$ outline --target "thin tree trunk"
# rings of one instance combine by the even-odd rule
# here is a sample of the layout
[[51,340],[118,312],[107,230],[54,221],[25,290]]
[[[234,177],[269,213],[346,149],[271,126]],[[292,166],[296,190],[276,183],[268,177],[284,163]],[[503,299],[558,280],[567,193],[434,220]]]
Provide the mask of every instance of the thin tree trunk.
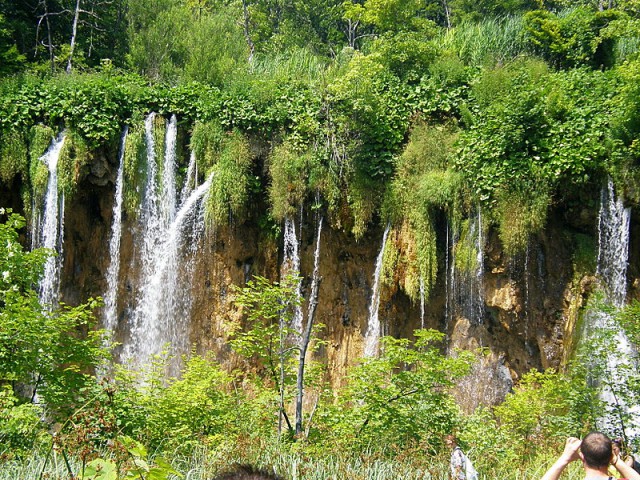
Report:
[[51,74],[55,72],[55,66],[53,48],[51,33],[51,27],[49,21],[49,16],[48,5],[46,0],[40,0],[39,5],[37,6],[42,6],[43,10],[43,14],[39,18],[38,24],[36,30],[36,39],[34,51],[34,58],[37,58],[40,43],[39,36],[40,27],[43,20],[44,20],[46,26],[47,32],[47,49],[48,49],[50,65],[51,69]]
[[249,55],[248,60],[249,64],[252,64],[254,55],[255,47],[250,35],[250,21],[248,9],[247,2],[246,0],[242,0],[243,12],[243,32],[249,48]]
[[66,69],[67,74],[71,73],[72,67],[72,59],[74,52],[76,42],[77,28],[79,19],[80,11],[80,6],[81,0],[76,0],[76,5],[74,14],[74,18],[72,28],[72,34],[70,42],[70,48],[68,61]]
[[447,0],[442,0],[442,2],[444,9],[447,29],[451,29],[451,24],[450,11]]
[[319,217],[318,228],[316,243],[314,270],[312,276],[312,284],[310,293],[306,328],[301,343],[299,355],[299,360],[297,382],[296,415],[295,424],[295,435],[300,435],[303,431],[303,409],[304,383],[304,375],[306,354],[309,346],[318,299],[319,284],[321,280],[319,276],[319,258],[320,238],[323,218]]
[[[47,36],[49,56],[51,71],[52,75],[55,71],[55,60],[52,41],[51,30],[47,11],[45,11],[46,16],[45,19],[47,30]],[[46,0],[45,2],[45,9],[46,7]]]
[[281,312],[279,322],[279,349],[278,353],[279,359],[279,372],[280,376],[279,381],[279,407],[278,430],[278,440],[281,440],[283,418],[285,414],[284,407],[284,382],[285,378],[284,355],[284,346],[285,338],[284,329],[285,325],[284,320],[284,312]]

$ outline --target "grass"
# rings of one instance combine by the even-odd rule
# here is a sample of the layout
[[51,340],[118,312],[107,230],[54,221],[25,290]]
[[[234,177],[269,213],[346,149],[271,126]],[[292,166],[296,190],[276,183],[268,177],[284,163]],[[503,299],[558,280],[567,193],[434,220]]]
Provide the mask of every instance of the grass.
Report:
[[[168,455],[174,468],[182,474],[184,480],[207,480],[237,464],[251,464],[257,467],[274,472],[285,479],[294,480],[448,480],[448,456],[444,455],[430,458],[405,455],[401,452],[395,458],[385,457],[371,453],[349,454],[335,452],[318,456],[292,451],[274,442],[256,442],[249,445],[229,445],[217,450],[204,447],[198,449],[188,456],[178,454]],[[45,463],[45,453],[35,453],[22,461],[14,460],[0,464],[0,480],[27,480],[45,478],[52,480],[69,480],[70,476],[62,456],[53,451]],[[538,480],[555,460],[555,456],[545,455],[529,462],[496,466],[489,471],[478,468],[481,480]],[[584,472],[578,462],[573,462],[562,476],[563,480],[581,480]],[[78,460],[70,460],[71,469],[76,473],[81,469]],[[173,480],[179,477],[170,475],[168,479]],[[482,459],[477,459],[477,468]]]
[[490,64],[503,63],[526,53],[526,48],[524,43],[522,18],[509,16],[501,18],[488,18],[476,23],[463,23],[455,28],[446,30],[441,39],[442,46],[458,54],[461,59],[468,64],[480,66]]

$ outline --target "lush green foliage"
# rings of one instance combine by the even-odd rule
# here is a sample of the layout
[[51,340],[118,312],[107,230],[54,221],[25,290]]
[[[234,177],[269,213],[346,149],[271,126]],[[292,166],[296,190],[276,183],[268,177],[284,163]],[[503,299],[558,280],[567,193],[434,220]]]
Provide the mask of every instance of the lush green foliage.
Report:
[[[164,156],[167,118],[178,117],[180,147],[191,146],[202,179],[212,179],[206,214],[212,227],[243,220],[252,202],[267,198],[270,218],[280,222],[311,201],[329,217],[333,226],[362,239],[370,226],[391,225],[382,278],[393,293],[400,288],[414,301],[434,290],[443,242],[435,227],[446,225],[453,236],[456,267],[463,272],[478,268],[477,211],[499,233],[505,255],[516,256],[542,231],[553,208],[582,201],[591,187],[610,174],[629,202],[640,202],[640,119],[639,5],[636,0],[619,1],[611,8],[596,1],[454,0],[277,1],[159,0],[84,1],[73,59],[75,74],[58,75],[70,57],[74,1],[56,0],[36,3],[0,0],[0,74],[23,73],[0,81],[0,184],[23,187],[24,210],[42,203],[49,171],[40,159],[54,137],[65,129],[67,138],[60,162],[60,186],[68,197],[84,179],[94,158],[110,158],[124,126],[129,126],[125,156],[125,210],[130,217],[137,214],[147,159],[143,118],[156,111],[153,133],[156,157]],[[434,331],[416,332],[416,342],[387,338],[380,358],[363,361],[351,374],[344,389],[331,393],[323,382],[322,369],[313,367],[307,387],[318,408],[307,412],[305,437],[275,443],[276,420],[292,410],[295,347],[288,329],[294,288],[257,279],[238,295],[248,317],[232,334],[230,359],[256,369],[243,375],[227,372],[209,358],[189,358],[180,379],[161,380],[162,360],[146,378],[123,370],[108,374],[101,386],[90,372],[105,355],[90,318],[96,302],[44,312],[33,290],[47,252],[23,252],[16,239],[24,220],[11,215],[0,228],[0,439],[15,456],[50,444],[41,407],[25,403],[19,386],[33,384],[50,409],[45,418],[62,420],[55,451],[71,455],[72,470],[88,477],[171,475],[171,467],[158,458],[154,467],[139,441],[159,452],[192,452],[205,445],[211,458],[242,456],[242,445],[260,452],[266,444],[308,462],[311,455],[330,452],[339,460],[369,448],[379,478],[422,476],[436,462],[435,477],[447,469],[440,438],[455,427],[489,477],[516,478],[500,465],[536,465],[568,433],[579,433],[592,426],[596,390],[584,378],[610,375],[592,362],[586,372],[576,364],[568,374],[549,371],[526,374],[503,405],[462,417],[448,389],[466,370],[468,359],[443,357]],[[593,272],[593,247],[581,233],[574,234],[576,274]],[[410,473],[392,475],[388,458],[404,451],[420,460]],[[633,341],[638,344],[636,305],[620,318]],[[592,357],[601,360],[613,339],[605,333],[592,346]],[[635,379],[615,393],[635,402],[639,392]],[[336,467],[344,479],[356,468]]]
[[[87,370],[96,366],[106,357],[99,331],[91,331],[83,336],[82,331],[93,325],[92,311],[100,305],[94,300],[76,307],[63,306],[57,309],[47,310],[40,305],[35,289],[36,285],[42,274],[45,260],[50,253],[44,250],[25,252],[19,241],[18,232],[25,225],[24,218],[7,211],[8,217],[0,226],[0,269],[2,276],[0,283],[0,384],[12,386],[15,394],[19,396],[21,387],[31,386],[24,391],[30,391],[28,400],[37,394],[45,401],[51,418],[67,414],[82,402],[94,379]],[[12,392],[4,392],[10,409]]]
[[431,330],[417,330],[414,345],[407,339],[384,338],[379,358],[367,359],[353,369],[338,404],[324,413],[324,419],[335,431],[330,441],[338,443],[342,448],[360,450],[378,444],[392,445],[400,447],[421,443],[434,453],[441,444],[443,436],[454,428],[458,420],[458,409],[448,390],[454,381],[467,373],[473,356],[469,351],[456,357],[446,357],[439,351],[437,343],[443,340],[444,334]]

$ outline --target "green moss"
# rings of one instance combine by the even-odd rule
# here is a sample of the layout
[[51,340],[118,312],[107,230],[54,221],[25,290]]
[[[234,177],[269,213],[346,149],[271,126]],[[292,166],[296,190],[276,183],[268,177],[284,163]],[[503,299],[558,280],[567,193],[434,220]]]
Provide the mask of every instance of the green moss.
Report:
[[47,188],[49,172],[47,165],[43,162],[37,162],[31,165],[31,170],[30,172],[33,196],[34,201],[36,205],[41,205]]
[[91,162],[91,156],[88,145],[83,138],[76,132],[70,130],[67,134],[60,153],[60,157],[58,161],[58,180],[59,190],[65,194],[70,199],[76,192],[78,183],[86,166]]
[[397,281],[398,266],[401,259],[400,252],[397,246],[397,238],[400,234],[395,228],[389,232],[382,259],[381,280],[384,285],[391,286]]
[[428,172],[419,177],[417,183],[417,194],[419,203],[433,207],[447,210],[451,209],[457,198],[461,185],[462,178],[459,172],[450,169],[446,170],[436,170]]
[[418,122],[412,130],[409,142],[397,163],[396,173],[384,206],[386,216],[403,225],[400,236],[401,266],[398,270],[398,280],[403,289],[412,300],[418,300],[420,293],[420,283],[424,286],[425,297],[427,299],[436,281],[438,258],[434,218],[438,211],[453,212],[461,190],[461,175],[449,168],[449,160],[457,134],[455,128],[448,126],[434,126]]
[[146,171],[145,167],[146,157],[145,133],[141,122],[138,122],[129,128],[126,140],[124,159],[124,177],[123,202],[125,210],[130,216],[135,217],[139,209],[141,198],[141,187],[146,181]]
[[29,133],[28,152],[29,150],[29,175],[31,186],[33,204],[40,205],[45,194],[48,181],[48,168],[40,159],[52,142],[54,138],[54,132],[50,127],[40,124],[32,127]]
[[193,128],[190,144],[191,150],[195,153],[198,170],[204,172],[208,171],[216,162],[220,154],[224,137],[224,132],[221,126],[216,122],[196,122]]
[[424,293],[425,299],[429,298],[431,292],[435,284],[437,276],[437,245],[436,241],[437,237],[431,218],[422,216],[411,220],[411,227],[414,233],[416,240],[416,257],[418,276],[422,279],[424,287]]
[[269,188],[269,196],[273,217],[280,222],[286,217],[290,217],[294,215],[308,192],[308,186],[312,156],[309,151],[301,151],[289,143],[285,143],[275,148],[269,158],[269,170],[271,181]]
[[471,220],[467,219],[462,221],[458,239],[454,247],[455,268],[461,272],[473,272],[477,270],[478,266],[478,249],[477,251],[475,232],[470,231]]
[[32,127],[29,133],[29,157],[31,166],[35,162],[44,154],[53,140],[55,135],[53,129],[47,126],[39,124]]
[[225,139],[222,151],[217,162],[207,174],[213,173],[212,185],[207,200],[205,212],[208,226],[213,227],[224,225],[228,223],[231,216],[241,217],[244,212],[249,193],[251,158],[249,144],[246,138],[239,133],[234,132]]
[[593,236],[577,233],[573,237],[573,244],[574,244],[572,260],[574,273],[574,278],[581,278],[586,275],[593,275],[596,269],[597,257],[597,246],[595,238]]
[[27,147],[23,134],[17,130],[12,130],[4,134],[0,140],[1,144],[0,149],[0,180],[8,184],[12,181],[15,176],[20,175],[26,177],[28,173],[28,164],[29,166]]
[[351,231],[356,239],[360,239],[366,231],[368,225],[372,218],[377,206],[378,195],[371,195],[381,187],[367,175],[355,173],[347,187],[347,201],[351,215],[352,226]]
[[537,191],[533,190],[526,192],[503,192],[499,195],[495,214],[498,220],[499,233],[506,255],[511,256],[523,251],[527,246],[532,235],[542,230],[546,223],[548,209],[550,202],[550,196],[544,191]]

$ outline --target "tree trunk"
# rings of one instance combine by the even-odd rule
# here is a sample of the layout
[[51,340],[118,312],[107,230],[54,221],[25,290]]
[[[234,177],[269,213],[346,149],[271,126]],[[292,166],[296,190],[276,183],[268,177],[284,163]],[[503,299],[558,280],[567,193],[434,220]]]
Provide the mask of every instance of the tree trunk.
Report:
[[359,25],[359,21],[354,21],[348,18],[347,23],[347,35],[348,43],[349,47],[355,49],[356,47],[357,29]]
[[70,42],[70,48],[68,61],[66,69],[67,74],[71,73],[72,67],[72,59],[74,52],[76,42],[77,28],[79,19],[80,11],[80,6],[81,0],[76,0],[76,5],[74,14],[74,18],[72,26],[72,34]]
[[318,301],[318,294],[319,284],[321,280],[319,276],[319,259],[320,237],[323,218],[319,218],[316,242],[315,258],[311,289],[308,308],[307,323],[300,347],[297,383],[296,413],[295,424],[295,432],[296,436],[302,434],[303,430],[303,409],[304,383],[304,375],[306,354],[310,342],[315,314]]
[[49,57],[51,72],[53,74],[55,70],[55,59],[53,49],[52,39],[51,34],[51,28],[49,20],[49,16],[48,5],[46,0],[40,0],[37,8],[42,7],[43,11],[42,15],[38,17],[39,19],[36,30],[36,35],[34,53],[34,58],[37,58],[40,43],[39,36],[40,26],[44,20],[46,26],[47,32],[47,46]]
[[451,24],[450,11],[447,0],[442,0],[446,21],[447,30],[451,28]]
[[255,49],[255,47],[250,35],[250,21],[248,9],[247,2],[246,0],[242,0],[243,12],[243,32],[249,48],[249,54],[248,61],[250,65],[252,63]]

